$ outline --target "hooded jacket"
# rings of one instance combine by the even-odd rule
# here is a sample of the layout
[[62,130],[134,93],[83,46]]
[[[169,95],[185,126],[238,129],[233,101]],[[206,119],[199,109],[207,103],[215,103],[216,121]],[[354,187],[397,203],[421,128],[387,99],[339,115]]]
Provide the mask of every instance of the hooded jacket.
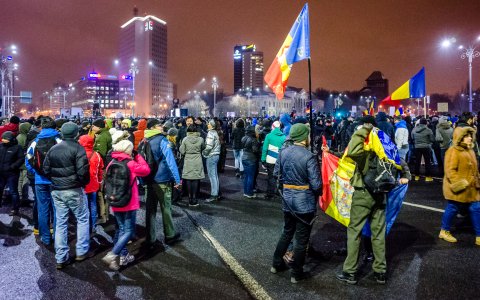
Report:
[[[4,132],[9,131],[10,131],[15,135],[13,136],[17,136],[19,131],[19,126],[18,124],[10,123],[5,124],[7,125],[1,126],[0,127],[0,137],[2,136]],[[1,144],[1,140],[0,142]]]
[[102,182],[103,178],[103,174],[104,164],[102,158],[98,152],[93,151],[94,142],[93,138],[87,135],[82,135],[79,140],[79,144],[85,149],[87,158],[89,162],[90,167],[89,168],[90,180],[85,189],[85,193],[93,193],[98,191]]
[[280,129],[281,128],[274,128],[270,133],[266,135],[263,145],[262,150],[262,154],[261,161],[270,164],[275,164],[277,160],[279,152],[283,145],[285,141],[286,137]]
[[60,133],[54,129],[50,128],[45,128],[47,129],[42,129],[35,139],[28,148],[27,153],[25,159],[25,164],[27,168],[28,172],[35,174],[35,184],[51,184],[51,181],[47,178],[38,174],[34,168],[30,165],[29,160],[33,157],[36,145],[40,139],[55,138],[57,143],[57,144],[61,142]]
[[20,123],[19,130],[19,135],[18,133],[16,140],[17,138],[18,143],[24,150],[25,152],[27,149],[27,136],[30,130],[32,125],[30,123],[26,122],[21,124]]
[[402,148],[408,148],[409,144],[408,139],[409,139],[409,135],[407,125],[405,121],[401,120],[395,124],[395,143],[397,147],[397,148],[401,149]]
[[20,169],[23,164],[24,160],[24,153],[21,146],[17,143],[16,139],[8,143],[0,143],[0,173],[2,177],[6,177],[10,174],[18,174]]
[[289,136],[290,129],[292,125],[291,123],[291,119],[290,115],[285,113],[280,117],[280,121],[284,127],[283,130],[283,134],[284,132],[285,136]]
[[423,124],[419,124],[412,130],[412,134],[411,134],[415,144],[415,148],[431,148],[431,146],[435,140],[432,130],[427,127],[427,125]]
[[155,161],[159,164],[155,174],[154,180],[156,183],[160,183],[164,184],[172,182],[179,184],[181,183],[177,165],[171,147],[170,143],[162,133],[160,130],[145,130],[144,137],[149,141]]
[[245,131],[245,135],[242,139],[243,154],[242,159],[242,160],[247,161],[256,162],[261,154],[261,146],[256,137],[256,135],[255,130],[253,126],[248,126]]
[[389,136],[392,141],[395,140],[395,134],[393,125],[389,122],[387,120],[387,116],[385,112],[379,112],[376,117],[377,128],[378,128],[384,132]]
[[236,124],[235,128],[232,130],[233,148],[235,150],[240,150],[242,149],[242,145],[241,141],[242,139],[245,135],[244,121],[242,119],[238,119],[240,120],[237,120],[235,124]]
[[95,142],[93,150],[97,152],[101,155],[104,160],[108,152],[112,147],[112,140],[111,136],[109,132],[109,127],[104,127],[106,128],[101,128],[95,135]]
[[436,129],[436,141],[440,143],[440,148],[443,149],[447,149],[450,145],[452,141],[453,133],[453,129],[448,120],[446,117],[440,117],[439,122]]
[[183,179],[191,180],[195,180],[202,179],[205,177],[202,158],[201,154],[205,146],[203,138],[201,138],[199,132],[188,132],[186,137],[183,139],[179,149],[184,158],[184,162],[182,174]]
[[144,137],[144,132],[147,128],[147,123],[146,119],[140,119],[137,127],[139,129],[133,132],[134,138],[134,149],[137,150],[139,144]]
[[[445,173],[443,183],[443,192],[445,199],[465,203],[475,202],[480,200],[480,195],[479,191],[480,187],[480,175],[477,168],[477,161],[473,146],[475,143],[475,130],[470,127],[456,127],[453,133],[453,145],[446,151],[445,158],[445,167],[444,169]],[[462,143],[463,138],[468,134],[469,134],[473,137],[471,146],[470,147]]]
[[150,173],[150,169],[148,165],[141,155],[137,154],[133,161],[131,156],[123,152],[114,151],[112,154],[112,158],[122,161],[127,159],[131,159],[127,164],[130,171],[130,186],[132,186],[132,190],[131,197],[129,204],[124,207],[111,207],[113,212],[124,212],[128,211],[137,210],[140,208],[139,196],[138,192],[137,177],[142,177],[146,176]]

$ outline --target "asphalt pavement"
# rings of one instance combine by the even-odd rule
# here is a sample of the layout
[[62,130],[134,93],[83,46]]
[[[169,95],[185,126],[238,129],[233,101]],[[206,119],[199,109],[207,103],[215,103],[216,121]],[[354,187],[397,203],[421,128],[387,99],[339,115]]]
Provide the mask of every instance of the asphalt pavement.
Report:
[[[242,180],[235,177],[232,167],[227,167],[219,177],[223,199],[215,203],[202,203],[199,207],[189,208],[185,199],[174,206],[174,223],[182,238],[176,245],[160,247],[153,253],[146,252],[140,246],[144,236],[144,207],[138,212],[137,223],[138,240],[128,246],[137,259],[134,264],[113,273],[100,260],[111,247],[110,243],[114,228],[113,219],[93,238],[91,248],[94,256],[81,263],[74,263],[60,271],[56,270],[53,251],[41,246],[32,233],[31,208],[22,208],[20,217],[8,217],[9,206],[0,209],[0,299],[249,299],[254,298],[273,299],[477,299],[480,291],[480,248],[474,245],[475,236],[469,218],[456,219],[452,232],[460,241],[454,245],[437,239],[444,205],[440,179],[428,184],[423,180],[411,182],[405,203],[387,239],[387,285],[379,285],[373,280],[370,263],[362,263],[358,285],[351,286],[335,280],[335,273],[340,271],[345,255],[346,229],[320,211],[312,231],[310,247],[305,269],[311,272],[312,277],[297,284],[290,284],[289,271],[273,275],[269,272],[274,248],[282,230],[283,220],[280,200],[243,199]],[[258,189],[266,190],[265,174],[259,174]],[[71,252],[74,256],[75,227],[70,227]],[[202,182],[203,197],[208,195],[209,185],[207,179]],[[158,239],[163,240],[161,220],[159,215],[157,225],[159,229]],[[226,166],[234,166],[230,151]]]

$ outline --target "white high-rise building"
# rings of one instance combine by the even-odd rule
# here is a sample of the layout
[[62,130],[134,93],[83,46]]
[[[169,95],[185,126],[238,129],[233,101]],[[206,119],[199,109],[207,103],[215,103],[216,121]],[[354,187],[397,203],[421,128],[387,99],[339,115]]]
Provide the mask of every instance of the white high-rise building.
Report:
[[138,10],[134,8],[134,17],[121,26],[120,39],[120,45],[118,65],[119,69],[119,78],[128,73],[134,77],[127,80],[120,80],[120,86],[121,92],[129,95],[130,100],[126,106],[130,108],[134,104],[134,115],[139,116],[147,116],[152,115],[152,107],[157,106],[163,102],[167,103],[169,99],[173,99],[171,88],[167,80],[167,26],[166,22],[154,16],[150,15],[140,17],[136,15]]

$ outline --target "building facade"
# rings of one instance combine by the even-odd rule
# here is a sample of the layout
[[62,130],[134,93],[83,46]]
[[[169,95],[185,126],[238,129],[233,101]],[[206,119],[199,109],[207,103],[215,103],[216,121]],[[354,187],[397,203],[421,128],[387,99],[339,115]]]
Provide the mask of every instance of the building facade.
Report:
[[388,81],[383,74],[379,71],[375,71],[365,80],[366,84],[360,91],[363,95],[368,96],[374,97],[377,99],[381,100],[389,95],[389,86]]
[[133,76],[132,81],[120,81],[120,87],[125,94],[128,95],[128,89],[132,88],[134,97],[128,100],[130,106],[134,105],[134,114],[137,116],[147,116],[152,115],[152,108],[159,104],[161,100],[173,99],[172,91],[173,91],[172,85],[167,82],[167,26],[166,22],[152,15],[141,17],[135,16],[121,26],[119,56],[118,64],[119,70],[119,76],[128,75]]
[[253,91],[254,90],[263,88],[263,77],[264,71],[263,56],[263,52],[256,51],[256,47],[253,43],[249,45],[236,45],[234,48],[234,93],[236,93],[247,90]]

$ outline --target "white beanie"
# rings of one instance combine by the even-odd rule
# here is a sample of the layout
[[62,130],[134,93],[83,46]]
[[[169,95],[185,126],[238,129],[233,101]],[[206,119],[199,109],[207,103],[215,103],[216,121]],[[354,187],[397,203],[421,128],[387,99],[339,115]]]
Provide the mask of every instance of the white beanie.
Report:
[[276,128],[280,128],[281,126],[280,122],[279,121],[275,121],[274,123],[273,121],[272,128],[272,129]]
[[132,143],[128,140],[122,140],[113,145],[113,149],[114,151],[126,153],[126,154],[131,155],[134,147]]
[[124,139],[128,138],[129,134],[127,131],[117,130],[115,130],[112,134],[112,144],[115,144]]

